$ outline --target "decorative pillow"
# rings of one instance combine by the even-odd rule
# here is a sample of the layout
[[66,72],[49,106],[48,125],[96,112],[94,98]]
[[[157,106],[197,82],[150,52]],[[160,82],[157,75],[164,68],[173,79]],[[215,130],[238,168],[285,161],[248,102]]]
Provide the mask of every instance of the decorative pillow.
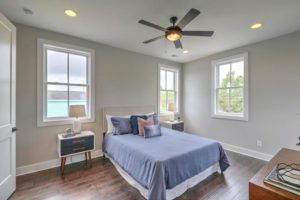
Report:
[[112,116],[111,121],[115,129],[113,133],[118,135],[130,133],[131,131],[130,119],[128,118],[117,117],[113,117]]
[[141,118],[143,118],[141,119],[147,120],[148,117],[145,115],[134,115],[130,116],[130,122],[132,130],[132,133],[135,134],[139,134],[138,124],[138,120],[136,119]]
[[144,137],[147,138],[155,137],[157,136],[161,136],[161,129],[159,124],[157,125],[149,125],[144,127]]
[[107,133],[114,133],[115,131],[115,129],[112,123],[111,118],[114,117],[128,118],[129,120],[130,116],[116,116],[106,115],[107,125]]
[[153,121],[152,118],[150,118],[146,120],[142,119],[143,118],[138,118],[138,126],[139,134],[140,136],[144,136],[144,127],[148,125],[153,125]]
[[151,113],[149,114],[148,115],[148,119],[151,118],[152,118],[153,123],[154,125],[158,125],[159,123],[158,117],[156,113]]

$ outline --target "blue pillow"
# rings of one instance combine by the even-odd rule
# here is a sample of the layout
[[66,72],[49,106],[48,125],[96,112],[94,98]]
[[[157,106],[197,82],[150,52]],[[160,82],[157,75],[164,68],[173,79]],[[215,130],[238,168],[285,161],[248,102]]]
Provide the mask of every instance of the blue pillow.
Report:
[[149,125],[144,127],[144,137],[147,138],[155,137],[157,136],[161,136],[161,129],[159,124],[157,125]]
[[158,125],[159,123],[158,117],[156,113],[154,113],[149,115],[148,114],[148,119],[151,118],[152,118],[153,123],[154,125]]
[[115,128],[114,134],[118,134],[118,135],[130,133],[131,131],[130,119],[129,118],[113,117],[111,119],[112,123]]
[[130,118],[130,123],[133,135],[134,134],[139,134],[138,126],[138,122],[137,118],[141,118],[145,120],[147,120],[148,117],[145,115],[132,115]]

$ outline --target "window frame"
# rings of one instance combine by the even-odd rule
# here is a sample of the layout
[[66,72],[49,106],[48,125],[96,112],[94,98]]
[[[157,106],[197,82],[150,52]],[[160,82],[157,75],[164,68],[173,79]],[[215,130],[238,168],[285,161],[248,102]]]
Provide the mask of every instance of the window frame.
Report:
[[[177,111],[173,113],[176,115],[180,114],[180,90],[181,86],[180,73],[180,67],[171,66],[160,64],[158,66],[158,113],[161,115],[167,114],[171,113],[167,111],[165,112],[160,110],[160,92],[162,91],[164,91],[169,92],[167,91],[175,92],[175,98]],[[174,90],[168,90],[167,87],[163,90],[160,89],[160,81],[161,77],[160,74],[160,70],[164,70],[172,72],[174,72]],[[167,72],[166,75],[167,77]]]
[[[249,119],[249,105],[248,92],[249,94],[248,87],[249,82],[248,79],[248,52],[244,53],[212,61],[211,66],[212,64],[212,80],[211,101],[211,117],[214,118],[227,119],[244,121],[248,121]],[[217,91],[221,88],[218,86],[219,82],[219,65],[230,64],[234,62],[241,61],[243,60],[244,62],[244,77],[243,96],[243,113],[242,115],[231,113],[222,113],[218,112],[218,108],[217,101],[218,96]],[[233,88],[235,87],[231,87],[229,88]]]
[[[74,118],[66,117],[55,117],[47,118],[47,84],[53,85],[76,86],[82,86],[87,87],[87,103],[88,107],[87,116],[81,119],[81,122],[85,123],[94,122],[95,120],[95,94],[94,71],[94,60],[95,54],[94,50],[73,45],[38,38],[37,43],[37,127],[64,125],[73,123]],[[61,83],[53,82],[53,84],[47,80],[47,50],[52,50],[60,52],[69,53],[77,55],[86,56],[87,58],[87,83],[83,84]]]

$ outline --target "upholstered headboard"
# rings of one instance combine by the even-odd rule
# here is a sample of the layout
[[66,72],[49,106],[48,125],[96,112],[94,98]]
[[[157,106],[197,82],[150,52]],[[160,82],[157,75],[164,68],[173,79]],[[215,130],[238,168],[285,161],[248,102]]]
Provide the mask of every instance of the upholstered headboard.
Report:
[[104,133],[107,129],[107,126],[106,115],[122,116],[136,114],[143,114],[147,113],[156,112],[156,107],[152,105],[147,105],[149,106],[124,106],[108,107],[104,107],[103,110],[102,115],[103,113],[102,119],[102,123],[103,131]]

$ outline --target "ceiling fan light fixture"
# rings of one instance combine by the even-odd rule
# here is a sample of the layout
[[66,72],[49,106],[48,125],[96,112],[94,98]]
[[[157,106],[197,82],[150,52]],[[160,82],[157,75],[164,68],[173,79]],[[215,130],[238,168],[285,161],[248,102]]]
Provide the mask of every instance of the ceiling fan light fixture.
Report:
[[181,37],[181,31],[176,29],[172,29],[170,30],[166,33],[166,37],[168,40],[173,42],[179,40]]

